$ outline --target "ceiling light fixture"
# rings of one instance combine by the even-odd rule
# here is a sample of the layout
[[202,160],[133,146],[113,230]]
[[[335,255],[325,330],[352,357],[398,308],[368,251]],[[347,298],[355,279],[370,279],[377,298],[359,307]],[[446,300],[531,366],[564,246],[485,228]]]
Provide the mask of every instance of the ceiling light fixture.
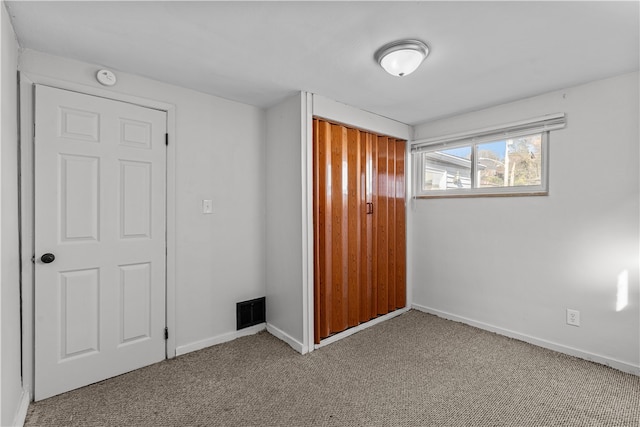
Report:
[[376,60],[385,71],[392,75],[402,77],[410,74],[417,69],[427,56],[429,52],[429,48],[424,42],[417,40],[410,39],[408,40],[401,40],[389,43],[377,50],[374,56]]

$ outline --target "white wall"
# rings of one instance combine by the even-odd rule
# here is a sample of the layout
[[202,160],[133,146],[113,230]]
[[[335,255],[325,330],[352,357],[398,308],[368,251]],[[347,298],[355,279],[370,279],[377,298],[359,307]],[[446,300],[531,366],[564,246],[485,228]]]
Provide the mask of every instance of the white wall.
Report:
[[0,26],[1,48],[2,53],[0,70],[1,100],[0,114],[1,120],[0,170],[1,194],[0,224],[1,244],[0,268],[1,274],[0,297],[0,322],[1,326],[0,345],[0,426],[12,425],[17,418],[21,403],[22,389],[21,374],[20,331],[20,277],[18,239],[18,142],[17,119],[17,68],[18,46],[10,20],[3,2],[0,6],[1,21]]
[[[264,146],[265,116],[261,109],[114,70],[119,81],[115,87],[106,89],[97,83],[94,76],[99,66],[27,50],[20,55],[19,68],[25,76],[36,82],[47,82],[64,88],[68,86],[91,93],[108,90],[116,96],[132,96],[171,104],[175,112],[175,132],[170,135],[170,149],[175,150],[175,181],[168,184],[175,187],[175,204],[168,209],[175,209],[175,329],[169,332],[175,339],[177,355],[235,337],[236,326],[236,303],[265,295],[265,150]],[[202,199],[213,199],[214,214],[201,214]]]
[[320,95],[313,94],[313,116],[320,117],[333,121],[384,135],[392,136],[401,139],[410,140],[412,136],[412,129],[409,125],[356,108],[330,99]]
[[[567,113],[567,128],[551,133],[550,154],[549,197],[521,197],[415,200],[410,217],[413,237],[409,253],[413,263],[413,303],[428,311],[484,327],[640,374],[639,255],[639,74],[633,73],[415,127],[415,139],[439,136],[559,112]],[[629,274],[629,306],[616,312],[618,276],[625,271]],[[581,310],[581,327],[567,326],[565,320],[565,308]]]
[[303,116],[306,94],[299,93],[268,109],[266,115],[266,237],[266,306],[268,330],[288,343],[297,350],[305,354],[308,349],[304,342],[304,326],[303,307],[304,303],[303,238],[302,212],[303,202],[302,176]]

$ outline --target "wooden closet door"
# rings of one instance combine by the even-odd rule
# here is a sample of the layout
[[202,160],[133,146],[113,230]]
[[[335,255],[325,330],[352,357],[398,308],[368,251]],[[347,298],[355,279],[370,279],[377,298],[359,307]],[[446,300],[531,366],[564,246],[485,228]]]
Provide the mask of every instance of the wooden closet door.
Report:
[[315,342],[371,319],[404,306],[406,301],[404,280],[405,272],[397,269],[405,269],[404,252],[404,141],[378,135],[314,118],[313,176],[314,180],[314,256]]

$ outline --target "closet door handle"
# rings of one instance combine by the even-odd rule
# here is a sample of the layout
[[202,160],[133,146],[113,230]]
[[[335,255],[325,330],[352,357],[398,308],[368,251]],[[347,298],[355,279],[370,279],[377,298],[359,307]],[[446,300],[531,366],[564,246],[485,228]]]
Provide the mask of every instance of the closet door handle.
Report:
[[369,214],[373,214],[373,203],[369,203],[371,202],[367,203],[366,202],[367,208],[366,213]]

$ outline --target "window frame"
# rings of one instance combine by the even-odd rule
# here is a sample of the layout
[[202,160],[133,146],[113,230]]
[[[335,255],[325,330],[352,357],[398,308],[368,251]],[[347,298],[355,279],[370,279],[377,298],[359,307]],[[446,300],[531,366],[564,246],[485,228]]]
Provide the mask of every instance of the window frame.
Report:
[[[511,124],[437,138],[413,141],[411,151],[413,159],[413,198],[456,198],[479,197],[532,196],[545,196],[549,194],[549,134],[551,130],[564,128],[566,124],[564,112],[533,119],[516,122]],[[473,188],[477,183],[477,170],[478,146],[486,143],[502,141],[541,134],[541,180],[539,185],[499,187],[485,187]],[[425,167],[425,153],[457,148],[471,147],[471,188],[448,189],[442,190],[423,190]]]

